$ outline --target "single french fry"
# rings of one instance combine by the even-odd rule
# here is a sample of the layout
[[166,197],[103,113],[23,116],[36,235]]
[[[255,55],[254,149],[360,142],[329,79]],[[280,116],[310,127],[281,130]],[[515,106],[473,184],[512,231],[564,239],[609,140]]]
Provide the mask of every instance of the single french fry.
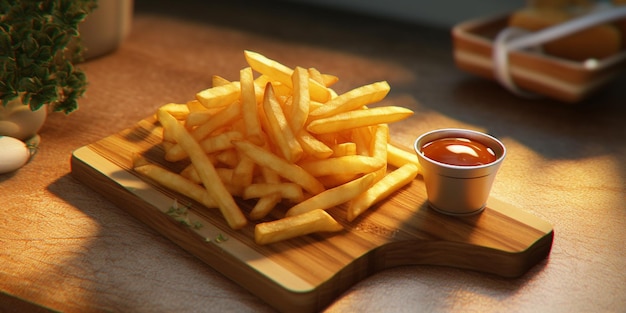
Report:
[[258,220],[263,218],[276,207],[277,204],[281,202],[282,198],[280,193],[276,193],[259,198],[259,199],[252,209],[249,214],[249,218],[252,220]]
[[229,192],[226,188],[220,181],[215,168],[196,140],[191,135],[171,114],[161,111],[158,115],[158,119],[163,127],[172,129],[176,142],[178,142],[188,154],[191,161],[195,166],[201,179],[205,188],[211,197],[217,204],[221,212],[229,226],[234,229],[239,229],[243,227],[247,224],[247,220]]
[[418,173],[418,167],[411,163],[407,163],[399,168],[394,170],[383,177],[370,188],[352,200],[347,210],[347,217],[348,221],[353,221],[358,216],[370,207],[375,204],[386,198],[401,188],[414,180]]
[[312,194],[317,194],[325,190],[324,186],[314,177],[297,165],[289,162],[260,147],[244,140],[242,141],[232,141],[238,151],[242,152],[255,161],[259,165],[263,167],[267,167],[275,172],[282,177],[300,185],[307,191]]
[[334,207],[347,202],[364,192],[374,183],[375,174],[369,174],[334,188],[325,191],[319,194],[313,196],[293,206],[286,212],[286,216],[293,216],[312,211],[317,209],[324,210]]
[[335,174],[333,175],[323,176],[317,177],[317,178],[327,189],[336,187],[340,185],[342,185],[351,181],[363,175],[361,174]]
[[321,84],[325,85],[324,77],[323,76],[321,72],[315,68],[308,68],[307,71],[308,72],[308,76],[313,80]]
[[212,78],[212,87],[217,87],[227,85],[231,83],[229,80],[221,76],[217,75],[213,75]]
[[[281,202],[282,198],[280,193],[274,193],[276,194],[267,195],[260,198],[252,209],[249,214],[249,218],[253,220],[257,220],[265,217],[268,213],[272,211],[275,206],[280,202]],[[270,169],[266,167],[261,167],[260,170],[262,178],[265,183],[271,183],[276,184],[281,183],[280,177],[277,173]]]
[[405,108],[393,106],[389,106],[385,107],[377,107],[364,110],[358,110],[341,113],[330,117],[315,120],[308,124],[307,130],[315,134],[320,134],[324,133],[337,132],[348,129],[353,129],[359,127],[375,125],[379,124],[396,122],[409,117],[413,114],[413,111]]
[[198,202],[208,208],[217,208],[217,204],[203,187],[187,179],[180,175],[154,164],[145,164],[133,168],[133,170],[143,176],[153,180],[160,185],[164,187],[188,197]]
[[382,178],[387,172],[387,144],[389,140],[389,128],[387,124],[380,124],[375,127],[373,136],[371,142],[370,150],[370,154],[375,158],[379,159],[384,162],[384,166],[378,170],[381,175],[376,176],[378,179]]
[[182,170],[179,174],[185,178],[198,185],[202,184],[201,178],[199,176],[193,164],[190,164]]
[[362,126],[364,127],[359,127],[352,129],[350,134],[352,142],[354,142],[356,146],[356,154],[368,156],[372,156],[371,152],[371,142],[373,141],[372,126]]
[[333,150],[324,143],[313,136],[308,132],[304,129],[301,129],[298,134],[296,139],[300,144],[303,150],[306,154],[318,159],[324,159],[329,157],[333,154]]
[[[324,86],[329,87],[335,84],[340,79],[336,76],[331,74],[322,73],[323,85],[326,85]],[[330,92],[333,93],[332,89],[329,89]]]
[[185,126],[189,129],[204,124],[216,113],[211,110],[206,110],[206,109],[203,111],[199,111],[193,112],[188,115],[186,120],[185,122]]
[[303,128],[308,118],[310,102],[310,98],[308,81],[309,77],[307,70],[301,67],[296,67],[293,72],[292,76],[293,90],[293,101],[291,109],[289,119],[292,130],[296,135]]
[[369,104],[378,102],[385,98],[390,90],[389,84],[385,81],[383,81],[355,88],[330,100],[321,107],[314,110],[309,113],[309,117],[311,120],[323,118],[336,115],[336,114],[355,110]]
[[193,130],[192,135],[195,140],[201,140],[212,133],[214,131],[220,128],[230,124],[241,116],[241,104],[239,101],[235,101],[218,112],[213,115],[207,122],[199,126]]
[[207,108],[221,107],[229,105],[238,100],[240,96],[240,82],[231,82],[227,84],[209,88],[201,91],[196,94],[196,99],[203,105]]
[[166,111],[172,115],[178,120],[185,120],[189,114],[190,112],[188,106],[185,104],[172,103],[168,103],[158,108],[158,110],[162,110]]
[[315,101],[311,100],[309,103],[309,111],[315,110],[316,109],[324,105],[324,103],[322,103]]
[[[255,71],[268,76],[277,81],[291,88],[293,87],[291,77],[293,70],[290,68],[274,60],[272,60],[258,53],[250,51],[245,51],[244,54],[248,63]],[[325,86],[311,79],[308,79],[311,99],[320,102],[327,102],[330,98],[330,92]]]
[[207,108],[202,105],[198,100],[194,99],[193,100],[189,100],[186,104],[190,113],[191,113],[208,110],[207,109]]
[[386,164],[387,160],[387,146],[389,139],[389,128],[387,124],[380,124],[375,127],[370,149],[371,153],[370,154],[374,157],[383,160]]
[[281,241],[309,234],[321,232],[337,232],[342,230],[343,226],[323,210],[314,210],[307,213],[263,223],[260,223],[255,226],[255,241],[257,244],[264,245]]
[[382,160],[373,157],[358,155],[349,155],[345,156],[308,161],[297,164],[308,173],[314,177],[331,175],[348,174],[356,174],[369,173],[383,167],[386,162]]
[[352,142],[346,142],[344,143],[339,143],[337,144],[332,148],[333,152],[333,157],[339,157],[343,156],[356,155],[357,147],[356,148],[356,143]]
[[262,134],[261,125],[259,119],[257,101],[252,69],[248,67],[241,70],[240,71],[241,101],[242,113],[247,139],[256,144],[261,145],[265,142]]
[[244,155],[240,155],[239,162],[233,170],[232,179],[232,185],[239,190],[243,191],[248,186],[252,183],[254,174],[255,164],[253,160]]
[[393,144],[389,143],[387,145],[387,163],[395,167],[400,167],[405,164],[410,163],[416,165],[419,169],[419,162],[417,157],[415,153],[412,153],[400,148]]
[[339,79],[338,77],[334,75],[321,73],[320,71],[315,68],[308,68],[309,76],[314,80],[318,82],[327,87],[329,87],[336,83]]
[[303,191],[301,186],[295,183],[255,183],[247,186],[243,191],[242,195],[243,199],[261,198],[262,197],[274,194],[279,194],[281,198],[293,201],[300,201],[304,198]]
[[274,96],[272,85],[268,84],[265,91],[265,95],[263,103],[263,107],[269,129],[267,131],[269,136],[279,149],[284,158],[290,162],[295,162],[301,158],[304,152],[302,148],[296,139],[294,134],[288,123],[281,106]]
[[155,164],[146,164],[142,165],[134,166],[133,170],[141,175],[150,179],[162,186],[196,201],[208,208],[217,208],[217,204],[209,195],[203,187],[179,174],[170,171]]

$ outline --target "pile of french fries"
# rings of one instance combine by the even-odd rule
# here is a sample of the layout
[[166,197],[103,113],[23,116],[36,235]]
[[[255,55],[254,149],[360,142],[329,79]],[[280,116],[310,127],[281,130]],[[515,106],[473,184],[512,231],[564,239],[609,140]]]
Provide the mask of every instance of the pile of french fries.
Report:
[[[385,80],[362,86],[339,95],[330,87],[338,80],[337,76],[322,73],[314,68],[289,67],[255,52],[245,50],[244,55],[249,66],[240,70],[239,81],[229,81],[219,76],[213,76],[213,86],[196,94],[194,99],[184,104],[170,103],[159,108],[156,115],[163,128],[163,144],[166,160],[173,162],[189,160],[189,166],[177,173],[137,157],[133,163],[134,170],[164,186],[188,197],[209,208],[218,209],[231,229],[239,229],[256,220],[254,240],[259,244],[266,244],[317,232],[338,232],[344,227],[325,210],[347,203],[346,220],[351,221],[377,203],[412,181],[419,172],[416,156],[389,143],[389,124],[410,117],[413,111],[395,106],[366,107],[382,100],[391,89]],[[267,215],[279,205],[288,208],[284,217],[268,220]],[[256,201],[252,209],[245,213],[237,203],[236,198]]]

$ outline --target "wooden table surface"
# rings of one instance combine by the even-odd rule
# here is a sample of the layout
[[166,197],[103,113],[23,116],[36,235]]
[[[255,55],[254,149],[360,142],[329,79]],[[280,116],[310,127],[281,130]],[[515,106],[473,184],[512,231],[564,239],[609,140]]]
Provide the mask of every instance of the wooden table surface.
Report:
[[243,49],[255,50],[291,66],[311,66],[340,77],[335,89],[340,92],[371,82],[387,80],[392,88],[387,100],[415,111],[413,118],[391,126],[392,139],[409,148],[417,135],[434,128],[463,127],[487,132],[503,140],[509,151],[493,188],[492,195],[552,223],[555,235],[551,255],[520,278],[508,279],[476,272],[431,266],[406,266],[387,270],[359,282],[325,309],[331,312],[626,312],[626,187],[626,79],[623,75],[589,100],[575,105],[546,100],[519,99],[494,83],[460,71],[453,62],[450,31],[276,2],[228,1],[213,2],[181,0],[174,4],[137,0],[132,33],[116,52],[82,64],[91,83],[79,110],[69,115],[51,114],[41,132],[40,152],[23,169],[0,177],[0,312],[42,311],[87,312],[107,311],[130,312],[273,312],[272,307],[158,234],[71,176],[69,160],[73,150],[132,126],[167,102],[184,102],[209,85],[213,74],[235,80],[244,64]]

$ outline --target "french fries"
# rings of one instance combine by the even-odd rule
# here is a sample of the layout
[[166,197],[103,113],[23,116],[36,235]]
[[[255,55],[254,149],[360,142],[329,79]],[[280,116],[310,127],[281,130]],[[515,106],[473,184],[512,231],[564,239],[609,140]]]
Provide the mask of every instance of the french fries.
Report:
[[[414,112],[405,108],[393,106],[367,107],[383,100],[390,90],[388,82],[380,81],[339,94],[330,88],[339,78],[310,67],[289,67],[253,51],[244,51],[248,66],[239,71],[239,81],[229,81],[217,75],[212,77],[213,86],[196,93],[195,98],[184,104],[167,103],[157,110],[157,118],[163,128],[164,159],[173,162],[187,161],[189,165],[179,174],[142,160],[133,165],[136,172],[209,208],[218,208],[230,228],[237,229],[247,226],[249,220],[257,221],[253,238],[259,244],[267,244],[316,232],[338,232],[345,228],[333,215],[342,214],[334,209],[343,205],[345,220],[351,222],[372,206],[387,198],[413,180],[418,172],[416,157],[390,144],[388,124],[410,117]],[[285,216],[268,220],[268,214],[278,206],[286,207]],[[240,208],[236,199],[256,202],[250,210]]]
[[364,110],[357,110],[339,113],[339,114],[329,117],[312,121],[307,127],[308,131],[315,134],[334,133],[356,128],[380,124],[396,122],[409,117],[414,113],[411,110],[400,107],[380,107]]
[[418,175],[418,167],[411,163],[407,163],[383,177],[373,186],[367,190],[351,200],[350,205],[347,210],[347,217],[348,221],[352,221],[359,215],[370,207],[399,189],[408,184]]
[[165,111],[159,111],[158,119],[164,128],[171,130],[174,138],[182,147],[194,164],[202,182],[211,197],[217,204],[224,217],[231,228],[236,229],[241,228],[247,224],[247,220],[224,185],[219,183],[220,179],[213,165],[206,154],[201,149],[200,145],[172,115]]
[[300,236],[310,234],[316,232],[336,232],[342,230],[343,226],[340,224],[331,216],[323,210],[318,209],[294,216],[288,217],[270,222],[257,224],[255,228],[255,239],[256,243],[263,245]]
[[325,191],[295,205],[287,211],[286,216],[292,216],[297,215],[318,209],[325,210],[346,202],[365,192],[371,186],[374,181],[374,175],[377,173],[372,173],[336,187]]

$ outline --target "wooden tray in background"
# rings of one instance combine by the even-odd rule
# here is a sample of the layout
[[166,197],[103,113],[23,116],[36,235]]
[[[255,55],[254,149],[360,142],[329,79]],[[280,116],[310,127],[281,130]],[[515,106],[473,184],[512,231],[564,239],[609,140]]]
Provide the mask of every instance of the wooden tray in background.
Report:
[[[585,62],[578,62],[529,51],[511,51],[509,55],[509,72],[514,83],[521,89],[568,103],[574,103],[585,99],[601,88],[626,69],[626,51],[598,61],[593,67],[585,66]],[[492,56],[494,39],[500,30],[504,29],[507,25],[508,15],[498,17],[478,19],[461,23],[453,28],[452,33],[454,48],[454,60],[459,68],[475,75],[490,79],[495,80]]]
[[[552,225],[515,207],[491,198],[487,208],[479,215],[461,218],[447,216],[435,212],[427,207],[425,189],[420,177],[383,203],[374,207],[351,223],[346,220],[343,206],[328,210],[346,229],[337,234],[315,234],[265,246],[255,244],[253,238],[254,222],[239,231],[230,230],[217,210],[210,210],[186,198],[140,178],[130,170],[132,153],[140,153],[153,162],[178,170],[185,164],[171,164],[163,160],[163,151],[160,145],[161,128],[153,118],[147,118],[131,128],[73,151],[71,161],[73,177],[102,194],[112,202],[207,264],[283,312],[314,312],[324,308],[354,284],[374,273],[394,266],[423,264],[447,266],[490,273],[507,277],[518,277],[550,254],[553,237]],[[189,216],[192,224],[203,224],[200,228],[185,226],[166,213],[175,200],[182,204],[190,203]],[[238,201],[244,212],[249,212],[252,202]],[[282,213],[278,210],[274,218]]]

